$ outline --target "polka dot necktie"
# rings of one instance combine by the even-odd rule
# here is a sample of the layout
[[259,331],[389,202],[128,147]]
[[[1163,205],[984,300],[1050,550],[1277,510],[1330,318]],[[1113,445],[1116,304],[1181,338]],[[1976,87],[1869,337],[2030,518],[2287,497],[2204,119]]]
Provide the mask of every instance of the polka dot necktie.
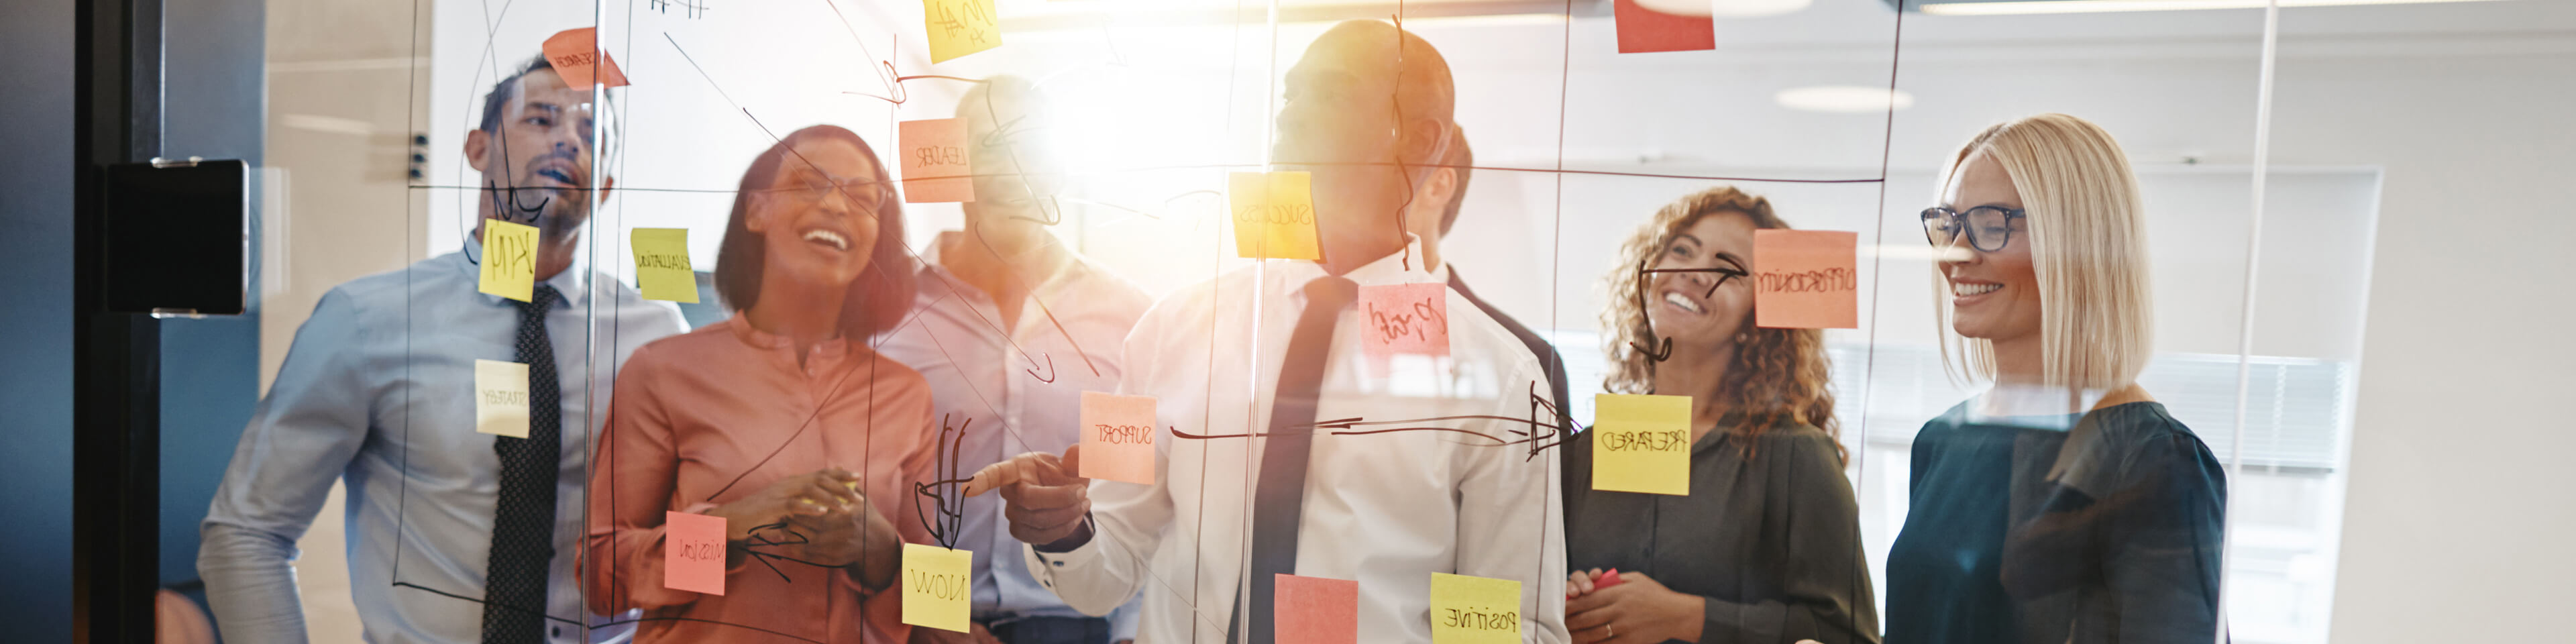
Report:
[[560,392],[556,363],[545,324],[546,313],[561,295],[554,287],[541,285],[534,287],[530,302],[513,302],[520,311],[515,359],[529,366],[529,431],[526,439],[496,435],[494,448],[500,461],[500,483],[488,560],[483,633],[484,644],[531,644],[543,642],[548,576],[554,551],[553,537],[562,446]]

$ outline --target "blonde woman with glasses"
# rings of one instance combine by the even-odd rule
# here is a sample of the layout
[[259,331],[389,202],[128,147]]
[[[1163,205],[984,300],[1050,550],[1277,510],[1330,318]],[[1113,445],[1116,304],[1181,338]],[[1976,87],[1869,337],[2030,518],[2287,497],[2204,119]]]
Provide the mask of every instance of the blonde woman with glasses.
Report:
[[1948,300],[1935,311],[1946,324],[1945,364],[1993,387],[1925,424],[1912,445],[1909,513],[1887,559],[1887,644],[2042,644],[2210,642],[2219,639],[2218,602],[2225,478],[2220,465],[2203,442],[2134,381],[2151,355],[2151,309],[2140,190],[2118,144],[2103,128],[2074,116],[2045,114],[1989,127],[1958,151],[1945,172],[1941,204],[1922,213],[1926,236],[1942,252],[1939,280]]

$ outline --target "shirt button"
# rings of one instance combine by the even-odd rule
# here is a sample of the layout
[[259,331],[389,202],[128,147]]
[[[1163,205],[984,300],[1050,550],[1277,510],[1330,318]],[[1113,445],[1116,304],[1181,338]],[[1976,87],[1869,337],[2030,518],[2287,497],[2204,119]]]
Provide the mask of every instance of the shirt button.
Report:
[[562,629],[560,625],[554,625],[551,629],[552,636],[559,638],[562,636]]

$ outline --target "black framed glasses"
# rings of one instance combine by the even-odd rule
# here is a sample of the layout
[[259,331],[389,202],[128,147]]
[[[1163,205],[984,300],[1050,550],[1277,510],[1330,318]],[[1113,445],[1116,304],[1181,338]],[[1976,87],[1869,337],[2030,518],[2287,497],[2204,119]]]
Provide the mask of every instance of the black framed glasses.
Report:
[[1946,207],[1936,206],[1923,210],[1921,216],[1927,241],[1936,248],[1951,246],[1964,233],[1971,247],[1983,252],[1998,252],[2007,245],[2012,233],[2011,220],[2026,218],[2026,210],[1991,206],[1978,206],[1960,212]]

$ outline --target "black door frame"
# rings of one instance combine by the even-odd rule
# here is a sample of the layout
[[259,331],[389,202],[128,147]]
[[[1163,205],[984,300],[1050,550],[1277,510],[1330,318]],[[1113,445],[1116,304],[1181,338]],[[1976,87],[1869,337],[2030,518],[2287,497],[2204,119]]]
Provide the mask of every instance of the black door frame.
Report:
[[102,249],[108,234],[100,214],[102,169],[111,164],[149,161],[160,153],[162,139],[164,30],[162,0],[79,0],[76,12],[73,279],[74,298],[73,629],[76,642],[152,642],[158,569],[160,326],[149,315],[111,312],[104,307]]

